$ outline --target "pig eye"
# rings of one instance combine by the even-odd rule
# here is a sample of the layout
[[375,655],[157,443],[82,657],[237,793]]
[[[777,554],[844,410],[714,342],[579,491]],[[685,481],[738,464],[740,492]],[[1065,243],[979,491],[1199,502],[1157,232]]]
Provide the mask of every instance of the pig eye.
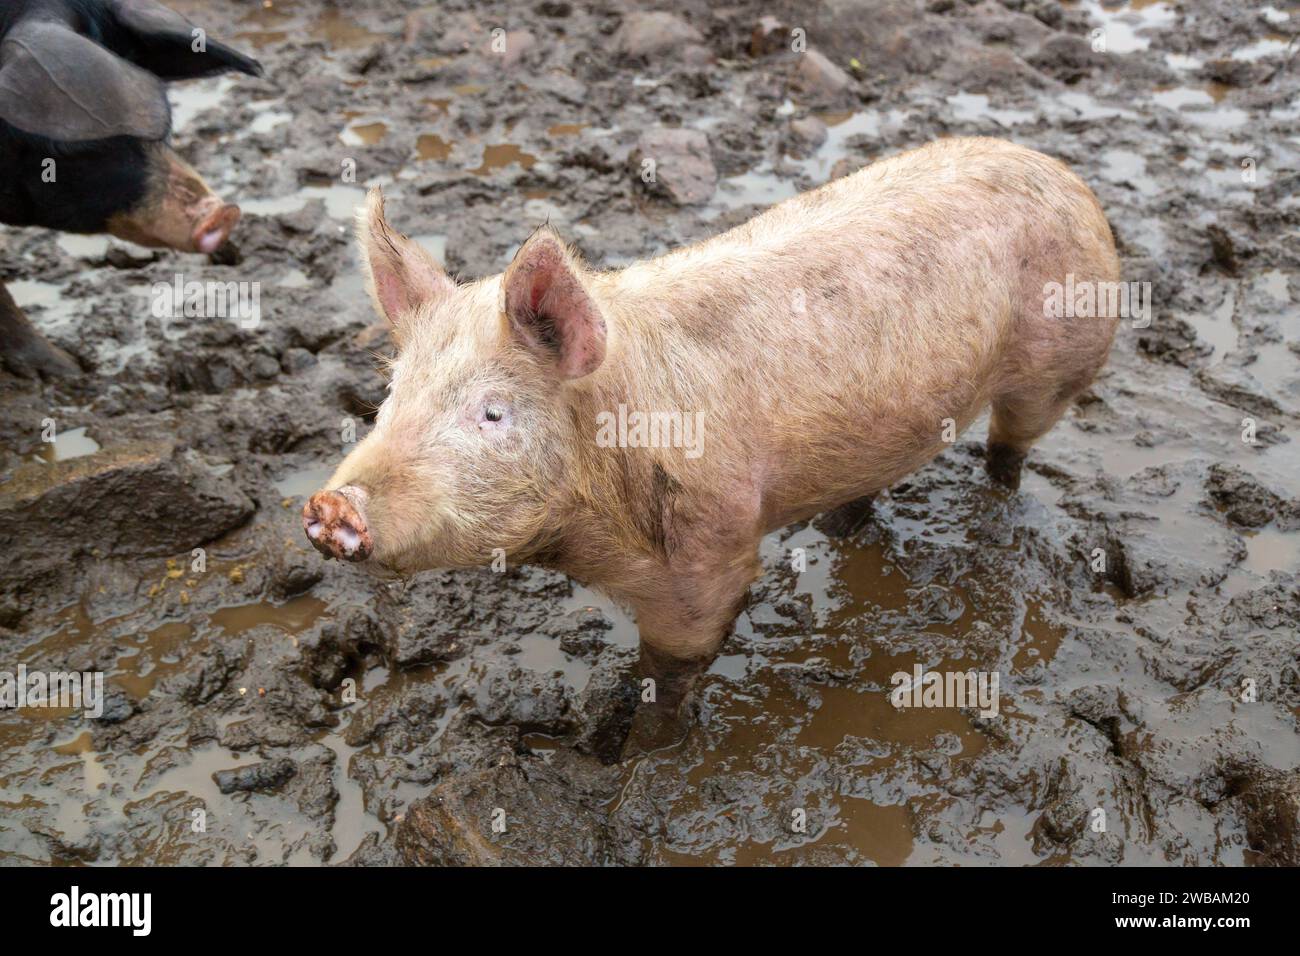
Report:
[[512,414],[509,404],[494,398],[489,398],[480,405],[477,414],[477,428],[483,432],[502,433],[512,425]]

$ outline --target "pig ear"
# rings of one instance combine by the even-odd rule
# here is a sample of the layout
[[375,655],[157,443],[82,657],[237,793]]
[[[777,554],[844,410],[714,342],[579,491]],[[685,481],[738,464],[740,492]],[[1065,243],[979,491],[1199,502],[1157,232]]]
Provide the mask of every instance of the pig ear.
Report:
[[174,80],[205,77],[235,70],[254,76],[262,76],[261,64],[210,38],[184,17],[154,0],[109,0],[108,6],[117,29],[106,32],[105,43],[118,54],[166,80]]
[[547,226],[533,234],[519,250],[503,278],[504,310],[514,331],[528,347],[551,358],[564,378],[579,378],[596,370],[605,358],[606,324],[598,306],[584,285],[581,266],[572,257],[559,237]]
[[394,231],[385,220],[382,191],[376,186],[368,192],[365,206],[357,211],[357,236],[368,288],[379,313],[397,328],[402,316],[454,289],[455,284],[431,255],[417,243]]
[[0,119],[24,132],[63,142],[84,142],[119,136],[132,136],[152,141],[165,139],[170,127],[170,113],[163,86],[157,78],[123,60],[87,38],[53,21],[27,21],[20,22],[0,44]]

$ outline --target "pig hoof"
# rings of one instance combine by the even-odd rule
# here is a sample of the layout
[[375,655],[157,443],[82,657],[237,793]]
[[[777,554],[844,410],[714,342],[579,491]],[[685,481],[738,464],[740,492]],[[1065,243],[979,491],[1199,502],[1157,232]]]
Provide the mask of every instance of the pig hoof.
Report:
[[675,746],[684,741],[688,735],[692,725],[688,707],[683,706],[675,709],[652,705],[643,704],[636,709],[623,749],[622,756],[624,760],[647,755],[653,752]]
[[1002,443],[990,442],[987,447],[986,458],[986,471],[993,481],[1011,491],[1019,490],[1022,467],[1027,455],[1010,446]]
[[365,561],[373,552],[373,540],[362,514],[346,496],[338,491],[321,491],[313,495],[304,507],[302,515],[304,531],[315,548],[327,557],[350,561]]

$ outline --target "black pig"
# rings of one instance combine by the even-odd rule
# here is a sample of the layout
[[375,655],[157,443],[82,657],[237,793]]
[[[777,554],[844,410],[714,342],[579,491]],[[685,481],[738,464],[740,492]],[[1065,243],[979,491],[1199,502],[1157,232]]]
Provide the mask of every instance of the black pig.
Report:
[[[261,76],[261,65],[224,45],[209,39],[183,17],[153,0],[8,0],[0,5],[0,222],[18,226],[40,226],[75,233],[107,233],[144,245],[210,254],[223,244],[239,219],[239,208],[218,198],[199,175],[167,146],[172,121],[163,81],[205,77],[233,70]],[[69,357],[40,337],[0,285],[0,358],[16,374],[60,374],[77,370]]]

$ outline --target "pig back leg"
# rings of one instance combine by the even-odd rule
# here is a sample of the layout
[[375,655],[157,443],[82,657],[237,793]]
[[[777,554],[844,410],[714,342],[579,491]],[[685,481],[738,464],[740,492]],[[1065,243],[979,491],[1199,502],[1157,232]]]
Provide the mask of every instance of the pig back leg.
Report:
[[819,516],[816,523],[817,527],[829,537],[841,539],[850,538],[862,531],[868,524],[874,515],[876,494],[871,494],[850,501]]
[[1023,464],[1032,445],[1052,428],[1078,396],[1092,382],[1104,361],[1114,326],[1108,322],[1103,349],[1100,336],[1073,352],[1049,351],[1044,354],[1026,356],[1028,363],[993,400],[986,457],[986,470],[992,480],[1011,490],[1018,489]]
[[1075,282],[1110,283],[1118,280],[1118,263],[1108,225],[1093,201],[1082,224],[1068,245],[1067,255],[1040,259],[1026,271],[1012,331],[992,396],[986,469],[991,479],[1012,491],[1019,487],[1021,468],[1032,445],[1046,434],[1094,379],[1107,359],[1119,317],[1103,314],[1090,317],[1060,318],[1043,314],[1047,283],[1065,283],[1069,273]]

